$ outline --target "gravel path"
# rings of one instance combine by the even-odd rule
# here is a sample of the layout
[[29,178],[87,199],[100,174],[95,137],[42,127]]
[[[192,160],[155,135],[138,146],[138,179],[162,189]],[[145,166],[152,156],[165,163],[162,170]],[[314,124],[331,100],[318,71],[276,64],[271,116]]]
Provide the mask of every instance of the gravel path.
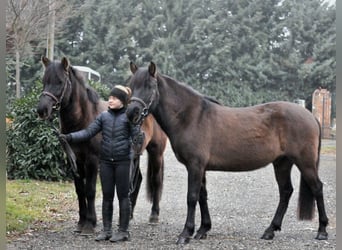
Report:
[[[76,213],[74,220],[60,225],[61,230],[35,232],[29,235],[25,235],[7,244],[7,249],[82,249],[86,250],[99,249],[228,249],[236,250],[241,249],[336,249],[336,155],[322,155],[320,167],[320,177],[324,184],[324,190],[326,209],[330,222],[327,230],[329,234],[329,241],[318,241],[314,239],[318,228],[317,211],[313,221],[296,221],[296,212],[299,184],[299,171],[294,167],[292,173],[293,186],[295,190],[290,201],[289,207],[285,216],[281,232],[276,232],[275,240],[269,241],[259,239],[266,228],[271,223],[278,201],[278,190],[274,175],[273,168],[270,166],[256,171],[235,173],[229,172],[207,172],[207,186],[209,198],[208,202],[212,220],[212,228],[205,240],[193,240],[185,246],[179,246],[175,244],[178,235],[183,228],[186,217],[186,205],[187,173],[184,166],[179,163],[168,146],[165,157],[166,166],[164,178],[164,187],[161,205],[160,223],[156,225],[151,225],[147,222],[151,207],[145,198],[145,178],[144,178],[135,211],[135,217],[130,223],[131,241],[122,243],[95,242],[93,237],[80,236],[72,232],[77,218]],[[97,230],[101,230],[101,198],[97,198],[97,212],[99,220]],[[142,158],[142,172],[145,177],[145,172],[146,152]],[[114,219],[117,223],[118,213],[117,200],[115,200]],[[199,226],[200,216],[199,207],[196,213],[196,230]],[[323,140],[324,144],[334,144],[337,142],[330,140]]]

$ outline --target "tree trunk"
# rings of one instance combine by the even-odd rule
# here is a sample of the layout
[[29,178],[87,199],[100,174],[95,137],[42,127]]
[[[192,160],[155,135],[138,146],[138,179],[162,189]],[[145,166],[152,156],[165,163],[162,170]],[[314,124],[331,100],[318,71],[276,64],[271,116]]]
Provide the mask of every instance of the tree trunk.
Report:
[[47,54],[46,56],[51,60],[53,60],[54,56],[54,39],[55,21],[55,4],[54,0],[49,0],[49,15],[47,41]]
[[20,53],[18,49],[16,51],[16,74],[15,78],[16,82],[16,98],[20,98],[21,94],[20,93],[21,89],[20,78]]

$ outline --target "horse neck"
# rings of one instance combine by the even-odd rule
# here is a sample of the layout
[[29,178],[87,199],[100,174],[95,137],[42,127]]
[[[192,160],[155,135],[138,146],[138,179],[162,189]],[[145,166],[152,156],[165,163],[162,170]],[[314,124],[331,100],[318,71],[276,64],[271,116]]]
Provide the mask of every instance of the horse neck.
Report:
[[154,113],[153,113],[157,121],[164,131],[170,137],[179,131],[179,128],[185,127],[187,123],[191,122],[191,117],[195,114],[191,113],[195,111],[194,107],[199,106],[202,99],[202,97],[192,90],[185,86],[166,76],[162,80],[158,82],[159,100],[156,108]]
[[95,117],[96,109],[95,105],[88,100],[87,95],[87,91],[85,87],[81,85],[76,82],[72,84],[72,89],[70,97],[68,102],[66,105],[62,105],[60,111],[60,123],[62,132],[69,132],[82,129],[86,127]]

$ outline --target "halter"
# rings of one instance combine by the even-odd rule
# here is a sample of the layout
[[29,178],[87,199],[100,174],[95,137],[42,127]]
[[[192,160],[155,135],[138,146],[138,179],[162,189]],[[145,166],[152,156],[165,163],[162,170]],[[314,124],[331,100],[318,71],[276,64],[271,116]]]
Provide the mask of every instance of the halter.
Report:
[[144,119],[148,116],[150,112],[150,108],[154,100],[156,94],[156,90],[154,89],[149,99],[150,99],[149,104],[146,104],[141,98],[137,97],[131,97],[130,102],[136,101],[136,102],[140,103],[143,107],[142,111],[138,120],[137,123],[141,125]]
[[70,81],[68,72],[67,71],[66,77],[65,84],[64,84],[61,96],[60,95],[59,99],[53,94],[51,92],[45,91],[42,92],[41,96],[44,95],[46,95],[50,97],[56,102],[53,107],[54,110],[58,111],[60,108],[61,104],[63,100],[68,86],[72,87],[71,86],[71,81]]

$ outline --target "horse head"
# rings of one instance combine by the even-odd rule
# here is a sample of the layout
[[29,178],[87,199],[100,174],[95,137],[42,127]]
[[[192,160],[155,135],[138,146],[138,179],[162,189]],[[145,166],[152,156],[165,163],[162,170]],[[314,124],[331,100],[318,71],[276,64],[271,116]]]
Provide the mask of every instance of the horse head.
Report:
[[59,109],[63,103],[67,103],[68,100],[71,94],[71,82],[69,74],[70,64],[67,58],[63,57],[60,62],[54,61],[50,61],[47,57],[43,56],[41,60],[45,68],[43,79],[43,91],[39,99],[39,102],[37,108],[37,113],[41,119],[49,119],[54,111]]
[[130,64],[130,69],[133,74],[129,81],[129,86],[132,91],[132,96],[129,104],[127,110],[127,115],[130,121],[136,124],[141,123],[146,116],[153,111],[159,97],[158,88],[157,71],[156,66],[152,61],[147,68],[138,68],[132,61]]

